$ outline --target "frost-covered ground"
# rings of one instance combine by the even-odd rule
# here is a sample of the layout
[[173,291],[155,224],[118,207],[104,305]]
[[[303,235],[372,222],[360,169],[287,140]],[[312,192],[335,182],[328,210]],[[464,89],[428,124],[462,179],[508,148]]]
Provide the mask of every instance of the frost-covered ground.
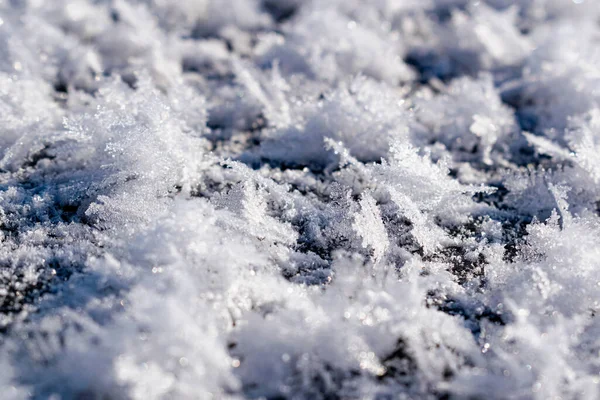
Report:
[[0,398],[5,399],[469,399],[599,399],[600,395],[600,4],[598,0],[0,0]]

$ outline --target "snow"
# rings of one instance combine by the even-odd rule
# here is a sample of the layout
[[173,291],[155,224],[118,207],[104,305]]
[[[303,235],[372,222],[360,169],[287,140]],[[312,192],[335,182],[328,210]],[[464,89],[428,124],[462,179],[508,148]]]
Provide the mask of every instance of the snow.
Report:
[[598,48],[600,3],[592,0],[348,0],[0,0],[0,391],[2,399],[442,399],[446,398],[593,399],[600,397],[600,214],[600,75]]

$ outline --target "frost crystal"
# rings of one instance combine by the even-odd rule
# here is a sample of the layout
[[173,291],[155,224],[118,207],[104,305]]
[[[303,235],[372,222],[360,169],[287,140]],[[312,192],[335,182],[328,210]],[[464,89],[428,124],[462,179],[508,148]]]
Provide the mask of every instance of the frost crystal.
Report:
[[180,0],[0,0],[0,398],[5,399],[476,399],[595,399],[600,397],[600,52],[598,48],[600,3],[593,0]]

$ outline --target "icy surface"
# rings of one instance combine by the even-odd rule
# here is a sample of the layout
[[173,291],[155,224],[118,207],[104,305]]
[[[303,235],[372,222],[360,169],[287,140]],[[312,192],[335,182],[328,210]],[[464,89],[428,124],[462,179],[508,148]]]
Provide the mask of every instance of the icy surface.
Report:
[[600,395],[600,2],[593,0],[0,0],[0,399],[29,399],[598,399]]

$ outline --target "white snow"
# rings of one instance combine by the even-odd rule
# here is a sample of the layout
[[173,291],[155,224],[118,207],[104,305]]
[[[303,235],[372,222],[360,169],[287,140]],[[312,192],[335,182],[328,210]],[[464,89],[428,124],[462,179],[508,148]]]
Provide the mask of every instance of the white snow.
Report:
[[600,3],[594,0],[54,0],[0,0],[0,399],[473,399],[595,399],[600,397],[600,51]]

